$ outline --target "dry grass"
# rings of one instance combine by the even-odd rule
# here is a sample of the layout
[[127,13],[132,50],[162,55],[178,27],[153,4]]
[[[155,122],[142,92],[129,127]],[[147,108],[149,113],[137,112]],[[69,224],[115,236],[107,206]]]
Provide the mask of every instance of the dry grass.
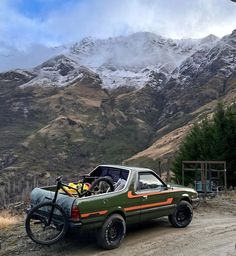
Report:
[[127,162],[141,158],[146,157],[155,160],[163,157],[169,153],[172,153],[177,150],[183,138],[191,128],[191,123],[186,125],[172,131],[156,141],[148,148],[138,153],[125,161],[126,162]]
[[20,217],[18,216],[13,216],[7,211],[3,211],[1,212],[0,213],[0,230],[8,227],[15,224],[19,223],[20,219]]

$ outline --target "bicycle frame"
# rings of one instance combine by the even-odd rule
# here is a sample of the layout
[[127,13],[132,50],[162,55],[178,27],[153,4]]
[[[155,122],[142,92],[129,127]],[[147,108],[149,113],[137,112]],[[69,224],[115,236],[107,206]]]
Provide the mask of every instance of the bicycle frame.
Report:
[[[62,189],[67,195],[72,197],[74,195],[72,194],[63,187],[66,187],[72,189],[76,191],[79,197],[81,197],[87,194],[88,193],[87,189],[85,192],[84,189],[84,176],[81,182],[82,184],[81,191],[78,190],[80,189],[77,189],[61,182],[62,178],[62,176],[59,176],[56,180],[57,182],[55,194],[53,199],[52,200],[52,209],[51,209],[47,225],[45,226],[50,226],[52,219],[58,194],[60,189]],[[98,177],[88,177],[94,179]]]

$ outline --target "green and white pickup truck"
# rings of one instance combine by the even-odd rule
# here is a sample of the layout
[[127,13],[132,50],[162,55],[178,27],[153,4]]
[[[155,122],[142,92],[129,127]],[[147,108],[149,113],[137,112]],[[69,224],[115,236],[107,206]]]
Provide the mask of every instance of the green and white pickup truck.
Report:
[[[113,165],[99,165],[83,179],[84,184],[95,184],[97,179],[102,181],[93,192],[89,190],[79,196],[68,196],[68,194],[58,192],[53,207],[53,216],[49,217],[50,221],[54,223],[53,227],[59,232],[64,233],[68,231],[84,231],[93,229],[97,231],[97,238],[99,245],[106,249],[112,249],[119,246],[126,233],[126,225],[132,224],[168,215],[170,223],[175,227],[182,228],[190,224],[193,214],[193,206],[198,204],[199,199],[196,190],[185,187],[168,185],[152,170],[145,168],[130,167]],[[46,208],[55,196],[55,192],[58,187],[54,186],[53,187],[35,188],[31,194],[31,209],[26,219],[26,231],[33,241],[44,244],[50,244],[46,242],[40,242],[34,230],[36,219],[46,231],[47,229],[46,221],[44,219],[45,213],[51,211]],[[63,236],[58,236],[58,238],[52,239],[51,242],[56,242]],[[108,188],[103,184],[108,180]],[[34,225],[30,223],[34,220]],[[102,189],[103,185],[107,188]],[[60,223],[64,222],[64,226]],[[51,226],[50,230],[54,229]],[[49,234],[48,239],[51,239]]]

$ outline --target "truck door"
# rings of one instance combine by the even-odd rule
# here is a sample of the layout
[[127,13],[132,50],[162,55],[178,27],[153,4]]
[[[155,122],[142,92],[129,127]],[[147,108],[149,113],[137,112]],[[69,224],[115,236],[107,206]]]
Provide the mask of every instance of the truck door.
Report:
[[138,181],[136,195],[139,195],[141,200],[140,211],[142,221],[168,215],[172,212],[175,205],[171,202],[173,202],[173,194],[154,172],[139,172],[138,177]]

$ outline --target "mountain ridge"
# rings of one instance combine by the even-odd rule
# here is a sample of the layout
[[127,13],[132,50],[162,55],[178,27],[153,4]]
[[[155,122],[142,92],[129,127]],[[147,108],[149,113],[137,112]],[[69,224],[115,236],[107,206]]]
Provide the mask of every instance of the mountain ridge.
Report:
[[[103,87],[110,89],[122,86],[129,86],[137,88],[143,87],[147,82],[152,81],[152,77],[156,74],[163,78],[162,81],[188,57],[199,49],[205,48],[209,48],[219,40],[216,36],[210,35],[201,39],[177,39],[179,40],[170,39],[148,32],[140,32],[126,36],[104,39],[100,39],[84,38],[79,42],[64,47],[60,54],[44,62],[44,64],[51,62],[57,65],[56,60],[60,61],[60,56],[63,56],[67,62],[71,62],[70,68],[78,69],[81,65],[98,74],[103,82]],[[35,81],[36,85],[53,84],[51,85],[65,86],[71,83],[71,78],[64,79],[65,81],[61,83],[54,77],[50,79],[44,77]],[[27,71],[37,70],[42,64]],[[75,77],[80,75],[80,71],[71,76]],[[34,85],[34,81],[26,85]],[[54,82],[49,80],[57,80]]]

